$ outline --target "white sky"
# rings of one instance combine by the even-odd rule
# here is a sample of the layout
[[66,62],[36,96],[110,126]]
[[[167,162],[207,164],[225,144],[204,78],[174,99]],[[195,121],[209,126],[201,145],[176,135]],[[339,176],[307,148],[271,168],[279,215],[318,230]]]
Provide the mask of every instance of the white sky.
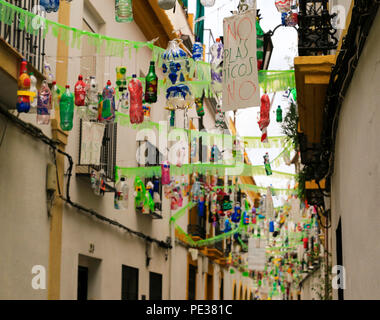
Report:
[[[272,39],[274,47],[270,64],[268,70],[289,70],[293,65],[294,58],[297,53],[297,33],[294,28],[280,27],[275,33]],[[231,11],[235,11],[240,0],[216,0],[215,6],[209,8],[205,8],[205,29],[211,29],[215,39],[223,34],[223,19],[231,15]],[[260,106],[251,108],[238,110],[237,117],[237,130],[241,136],[253,136],[257,137],[262,135],[257,123]],[[257,7],[260,11],[262,19],[260,23],[262,28],[266,32],[273,29],[281,23],[281,14],[277,11],[273,0],[257,0]],[[284,92],[277,92],[271,111],[271,123],[268,129],[268,136],[282,136],[281,128],[276,121],[276,111],[278,104],[282,107],[284,117],[290,106],[282,98]],[[247,152],[253,165],[263,164],[263,155],[268,152],[271,160],[275,159],[283,149],[248,149]],[[274,188],[287,188],[289,183],[293,188],[294,182],[287,180],[281,180],[270,177],[255,177],[256,183],[262,186],[268,186],[272,184]],[[272,170],[294,173],[294,166],[289,166],[283,165]],[[189,0],[189,13],[196,13],[196,0]],[[205,31],[204,42],[208,46],[209,38],[209,32]],[[275,205],[280,205],[282,201],[275,199]],[[269,98],[273,99],[271,93]]]

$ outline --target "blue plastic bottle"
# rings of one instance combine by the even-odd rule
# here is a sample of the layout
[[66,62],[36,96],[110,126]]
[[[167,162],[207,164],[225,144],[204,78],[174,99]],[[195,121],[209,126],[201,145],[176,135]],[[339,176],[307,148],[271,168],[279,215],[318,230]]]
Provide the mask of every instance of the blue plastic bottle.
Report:
[[48,13],[53,12],[57,12],[59,8],[60,2],[60,0],[40,0],[40,5],[43,6]]

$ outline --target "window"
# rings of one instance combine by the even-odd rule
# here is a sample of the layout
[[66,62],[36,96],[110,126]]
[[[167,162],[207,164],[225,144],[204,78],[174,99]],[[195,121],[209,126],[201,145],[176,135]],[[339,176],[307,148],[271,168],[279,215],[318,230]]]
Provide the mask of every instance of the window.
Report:
[[88,268],[86,267],[78,266],[78,278],[77,295],[77,299],[83,301],[83,300],[87,300],[88,288]]
[[123,265],[122,268],[122,300],[138,300],[138,291],[139,279],[138,281],[139,274],[139,270],[135,268]]
[[189,268],[188,287],[188,300],[195,300],[196,298],[196,281],[197,267],[191,264],[189,264]]
[[149,292],[149,299],[152,300],[162,300],[162,276],[163,275],[151,272],[150,273]]
[[[115,182],[115,169],[116,164],[117,144],[117,123],[108,123],[105,125],[105,129],[100,152],[100,166],[88,165],[88,163],[81,163],[82,156],[82,152],[86,152],[82,148],[82,143],[84,138],[83,131],[83,122],[81,118],[80,122],[79,143],[79,158],[76,173],[77,175],[81,175],[90,176],[92,170],[100,171],[102,168],[104,172],[108,182]],[[113,189],[109,189],[108,192],[114,191]]]
[[233,300],[237,300],[237,292],[236,283],[234,283],[233,290]]

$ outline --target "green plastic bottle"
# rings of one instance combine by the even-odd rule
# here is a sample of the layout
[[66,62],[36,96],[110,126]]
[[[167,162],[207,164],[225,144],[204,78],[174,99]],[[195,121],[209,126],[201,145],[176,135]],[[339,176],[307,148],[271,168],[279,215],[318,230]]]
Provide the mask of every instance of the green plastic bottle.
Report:
[[155,72],[155,65],[154,61],[151,61],[149,71],[146,77],[145,99],[146,104],[147,103],[156,103],[157,101],[157,94],[158,80],[157,76]]
[[69,131],[72,130],[73,126],[74,106],[74,96],[70,91],[70,86],[66,84],[66,90],[62,95],[60,101],[60,123],[61,129],[65,131]]

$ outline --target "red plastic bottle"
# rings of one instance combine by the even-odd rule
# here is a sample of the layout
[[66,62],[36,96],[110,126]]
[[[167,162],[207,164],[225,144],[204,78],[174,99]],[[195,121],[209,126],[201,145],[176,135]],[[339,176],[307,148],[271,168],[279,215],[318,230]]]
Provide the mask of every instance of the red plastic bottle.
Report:
[[134,124],[139,124],[143,122],[144,120],[144,115],[142,103],[143,95],[143,90],[141,81],[139,80],[135,74],[133,74],[133,78],[130,82],[129,81],[128,88],[130,95],[130,122]]
[[85,91],[86,85],[84,81],[83,82],[83,77],[84,76],[80,75],[78,76],[78,80],[75,86],[74,92],[75,94],[75,105],[79,107],[80,106],[85,106],[86,89]]

